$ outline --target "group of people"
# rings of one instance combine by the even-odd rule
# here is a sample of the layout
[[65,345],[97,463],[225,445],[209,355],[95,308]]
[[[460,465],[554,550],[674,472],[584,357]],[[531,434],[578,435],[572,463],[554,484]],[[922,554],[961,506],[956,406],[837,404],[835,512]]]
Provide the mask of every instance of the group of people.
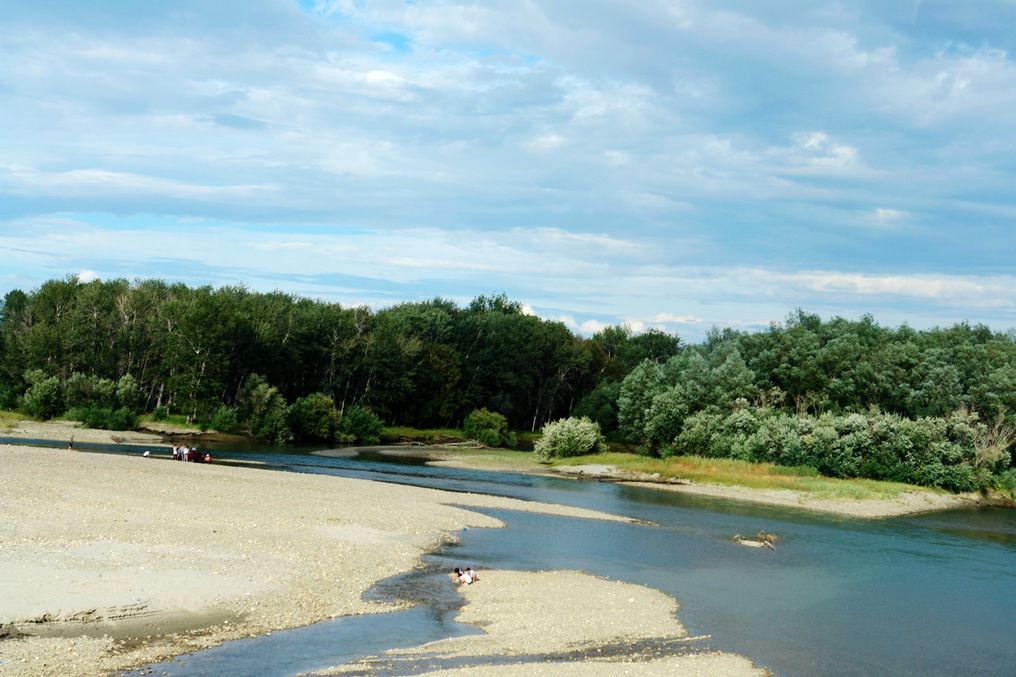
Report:
[[478,581],[479,579],[478,574],[470,567],[462,569],[456,566],[449,575],[453,583],[457,584],[464,584],[468,585]]
[[211,463],[212,459],[210,453],[200,454],[196,448],[183,445],[173,445],[172,450],[172,455],[174,460]]

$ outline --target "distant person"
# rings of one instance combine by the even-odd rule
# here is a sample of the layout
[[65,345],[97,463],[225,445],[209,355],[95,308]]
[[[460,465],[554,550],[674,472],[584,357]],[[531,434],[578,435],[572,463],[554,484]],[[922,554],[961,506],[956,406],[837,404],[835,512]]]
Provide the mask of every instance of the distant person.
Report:
[[71,435],[68,446],[68,450],[69,450],[73,451],[74,447],[74,437],[72,436]]
[[145,450],[142,455],[143,455],[144,458],[150,458],[151,454],[149,450]]
[[450,576],[453,582],[459,585],[464,584],[468,585],[473,583],[474,579],[473,576],[468,573],[468,570],[464,571],[456,566]]
[[478,575],[471,567],[467,567],[464,572],[467,576],[471,579],[470,582],[475,582],[479,581]]
[[212,462],[212,458],[210,453],[206,453],[204,456],[204,459],[203,459],[205,463],[210,463]]

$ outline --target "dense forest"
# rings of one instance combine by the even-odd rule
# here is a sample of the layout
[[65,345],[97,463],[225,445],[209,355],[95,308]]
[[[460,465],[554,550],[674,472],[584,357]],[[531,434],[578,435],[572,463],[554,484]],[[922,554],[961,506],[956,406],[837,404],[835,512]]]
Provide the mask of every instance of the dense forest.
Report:
[[[192,288],[157,280],[80,282],[51,280],[32,292],[10,291],[0,307],[0,405],[43,418],[78,412],[129,424],[138,413],[184,414],[192,421],[243,427],[262,437],[281,441],[291,435],[340,437],[341,422],[371,416],[389,425],[460,426],[471,412],[484,408],[503,415],[514,429],[534,430],[565,416],[586,416],[598,422],[611,439],[630,443],[643,453],[714,455],[813,467],[828,475],[892,479],[953,489],[981,488],[1010,477],[1016,415],[1016,335],[965,324],[925,331],[881,327],[870,318],[828,320],[800,311],[763,332],[711,331],[702,344],[682,345],[676,336],[653,330],[637,334],[624,327],[609,327],[587,339],[573,334],[563,324],[531,316],[504,296],[477,297],[465,308],[443,299],[401,304],[378,311],[229,286]],[[326,409],[337,426],[320,431],[303,423]]]

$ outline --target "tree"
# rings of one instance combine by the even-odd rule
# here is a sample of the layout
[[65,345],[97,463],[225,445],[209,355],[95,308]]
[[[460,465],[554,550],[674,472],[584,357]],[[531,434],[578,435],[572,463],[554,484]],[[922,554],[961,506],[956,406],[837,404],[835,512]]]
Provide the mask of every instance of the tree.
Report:
[[298,399],[290,406],[288,418],[289,427],[296,439],[303,440],[316,440],[329,441],[335,439],[340,417],[334,406],[334,402],[330,396],[322,393],[315,393]]

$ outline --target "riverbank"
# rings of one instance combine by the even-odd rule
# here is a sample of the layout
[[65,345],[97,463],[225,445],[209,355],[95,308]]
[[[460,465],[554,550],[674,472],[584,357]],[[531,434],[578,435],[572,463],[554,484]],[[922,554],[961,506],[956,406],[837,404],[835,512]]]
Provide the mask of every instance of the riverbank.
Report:
[[[404,453],[427,457],[432,465],[548,475],[624,483],[645,488],[760,504],[780,506],[857,518],[876,519],[928,512],[976,507],[984,505],[1011,506],[1004,499],[972,493],[957,494],[921,487],[863,480],[845,480],[791,476],[785,478],[789,484],[811,487],[807,489],[798,489],[738,484],[736,479],[724,484],[708,482],[631,469],[611,462],[584,462],[582,457],[568,459],[567,463],[541,464],[530,453],[483,449],[466,450],[414,446],[401,450],[387,450],[383,453]],[[713,463],[731,463],[728,461],[711,459]],[[646,459],[637,457],[635,463],[645,463]],[[622,456],[612,453],[608,458]]]
[[[583,463],[581,458],[568,460],[570,464],[545,465],[537,461],[532,453],[483,448],[414,445],[393,447],[371,447],[367,448],[387,454],[427,457],[431,465],[569,477],[628,483],[648,488],[767,505],[774,505],[856,518],[876,519],[928,512],[986,506],[1012,507],[1012,501],[1001,496],[970,494],[953,494],[915,486],[896,485],[865,480],[839,480],[820,477],[821,487],[808,489],[762,487],[699,481],[682,477],[669,477],[657,472],[638,471],[608,462]],[[166,436],[179,437],[195,432],[167,427],[146,431],[112,431],[84,428],[72,421],[53,421],[41,422],[20,420],[7,422],[11,427],[0,432],[4,436],[28,439],[45,439],[63,442],[73,439],[79,442],[110,444],[167,445]],[[354,452],[350,448],[319,452],[323,455],[347,455]],[[815,484],[810,477],[789,477],[794,483]],[[863,484],[862,499],[851,494]]]
[[109,674],[234,639],[295,627],[341,615],[383,612],[390,607],[361,598],[374,583],[417,566],[422,555],[450,539],[463,527],[499,527],[500,521],[468,509],[478,507],[533,511],[594,519],[624,520],[617,516],[561,506],[342,478],[213,465],[178,463],[146,458],[2,445],[0,452],[0,575],[0,673],[6,677]]

